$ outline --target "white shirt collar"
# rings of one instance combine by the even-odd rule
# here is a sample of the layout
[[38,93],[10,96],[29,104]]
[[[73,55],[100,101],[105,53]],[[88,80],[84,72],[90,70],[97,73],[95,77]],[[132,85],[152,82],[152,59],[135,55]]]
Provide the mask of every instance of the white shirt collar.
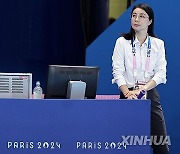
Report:
[[[137,37],[135,37],[134,44],[140,44],[140,43]],[[145,41],[142,45],[146,44],[147,47],[148,44],[148,39],[149,35],[148,35]]]

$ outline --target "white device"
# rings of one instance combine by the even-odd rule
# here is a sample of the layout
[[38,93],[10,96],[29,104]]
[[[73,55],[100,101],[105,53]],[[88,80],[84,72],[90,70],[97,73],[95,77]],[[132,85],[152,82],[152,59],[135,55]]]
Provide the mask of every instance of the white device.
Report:
[[31,98],[32,96],[32,74],[30,73],[0,73],[0,98]]
[[68,83],[67,94],[67,98],[70,99],[84,99],[85,97],[86,83],[82,81],[69,81]]

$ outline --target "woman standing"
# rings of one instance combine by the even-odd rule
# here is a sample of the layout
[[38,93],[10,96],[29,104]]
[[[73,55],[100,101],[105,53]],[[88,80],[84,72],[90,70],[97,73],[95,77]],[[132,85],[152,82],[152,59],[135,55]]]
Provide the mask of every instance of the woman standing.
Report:
[[[156,37],[154,33],[154,14],[152,8],[146,4],[138,4],[132,9],[131,16],[131,28],[129,33],[122,34],[122,37],[118,38],[116,42],[112,58],[113,74],[113,78],[112,82],[117,84],[121,92],[120,99],[136,99],[142,89],[146,92],[146,98],[151,100],[151,136],[155,136],[158,138],[157,143],[163,135],[163,139],[167,136],[165,122],[158,92],[155,88],[158,85],[162,83],[166,84],[166,64],[164,42]],[[159,145],[153,144],[152,146],[154,154],[168,154],[169,149],[167,144],[163,145]]]

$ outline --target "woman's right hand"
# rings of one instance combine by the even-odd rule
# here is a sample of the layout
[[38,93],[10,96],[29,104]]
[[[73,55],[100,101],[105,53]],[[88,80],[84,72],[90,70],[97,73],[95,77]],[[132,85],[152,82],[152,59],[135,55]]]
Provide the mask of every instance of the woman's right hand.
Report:
[[136,93],[133,91],[129,91],[126,95],[125,97],[128,99],[137,99]]

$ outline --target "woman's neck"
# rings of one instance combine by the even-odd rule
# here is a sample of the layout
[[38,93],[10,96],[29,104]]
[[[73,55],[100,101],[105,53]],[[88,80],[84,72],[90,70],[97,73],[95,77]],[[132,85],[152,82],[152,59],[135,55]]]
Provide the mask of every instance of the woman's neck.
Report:
[[136,33],[136,36],[140,43],[141,46],[145,41],[148,35],[147,32],[145,33]]

